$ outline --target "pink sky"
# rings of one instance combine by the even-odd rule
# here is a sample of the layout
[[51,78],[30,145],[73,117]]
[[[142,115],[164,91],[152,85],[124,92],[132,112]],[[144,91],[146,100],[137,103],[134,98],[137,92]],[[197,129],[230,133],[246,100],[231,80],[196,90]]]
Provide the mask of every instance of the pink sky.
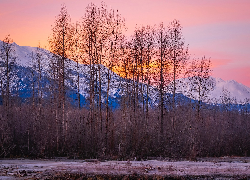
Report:
[[[183,32],[186,42],[189,46],[191,58],[200,58],[204,55],[211,58],[213,65],[213,76],[228,80],[232,79],[250,87],[250,13],[249,9],[250,5],[250,0],[210,0],[208,1],[202,0],[112,0],[106,0],[105,2],[109,8],[118,9],[121,14],[125,19],[128,30],[125,34],[131,35],[136,25],[153,25],[162,22],[167,26],[171,20],[178,19],[183,27]],[[0,0],[0,38],[1,40],[9,33],[17,44],[24,46],[36,46],[40,43],[43,47],[47,46],[47,41],[48,37],[51,33],[51,25],[53,25],[55,18],[58,14],[62,3],[65,3],[73,22],[79,21],[84,14],[85,8],[91,1],[97,5],[101,5],[101,0],[94,0],[90,1],[84,0],[45,0],[41,1],[27,0]]]

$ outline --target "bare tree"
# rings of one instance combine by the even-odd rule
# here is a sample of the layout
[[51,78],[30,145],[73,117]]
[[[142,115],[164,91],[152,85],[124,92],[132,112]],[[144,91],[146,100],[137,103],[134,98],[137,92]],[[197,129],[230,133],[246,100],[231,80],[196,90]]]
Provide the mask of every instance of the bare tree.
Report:
[[151,61],[153,61],[152,59],[154,55],[155,37],[154,38],[155,31],[153,27],[148,26],[147,25],[145,34],[146,46],[146,63],[145,68],[146,66],[145,75],[146,73],[145,82],[147,87],[146,92],[146,115],[145,117],[146,129],[148,129],[149,111],[149,87],[151,83],[151,80],[153,72],[152,67],[151,69],[153,62]]
[[12,128],[13,130],[12,123],[12,118],[13,114],[11,112],[11,83],[13,79],[14,75],[13,69],[15,64],[16,58],[14,46],[13,41],[10,37],[10,35],[7,35],[1,43],[0,46],[0,51],[1,73],[1,90],[3,105],[4,109],[3,110],[2,118],[0,128],[1,139],[0,143],[0,156],[4,155],[5,157],[8,153],[9,144],[12,138],[10,132]]
[[[95,84],[97,84],[97,69],[100,73],[100,69],[95,68],[97,67],[99,63],[99,59],[102,55],[102,52],[99,50],[102,50],[102,45],[103,41],[106,41],[106,39],[101,39],[100,34],[102,33],[100,32],[105,32],[105,28],[104,23],[101,22],[102,18],[101,20],[102,14],[105,17],[106,10],[102,11],[95,5],[91,3],[87,6],[86,10],[85,15],[82,20],[82,25],[81,42],[82,40],[81,48],[82,56],[88,64],[89,68],[89,87],[88,91],[89,95],[88,100],[89,98],[89,106],[90,108],[88,120],[90,121],[91,141],[93,149],[96,148],[96,138],[97,140],[96,127],[97,118],[95,111],[96,111],[95,104],[96,87]],[[99,90],[101,94],[101,89],[99,89]],[[101,128],[102,126],[102,121],[101,123]]]
[[215,85],[215,83],[213,79],[211,79],[211,60],[204,57],[203,56],[201,60],[193,60],[187,72],[189,82],[188,87],[189,85],[189,97],[197,100],[198,101],[198,105],[197,112],[199,118],[200,116],[200,111],[202,102],[207,101],[208,101],[208,95],[210,91],[212,91]]
[[[191,136],[192,143],[191,150],[191,155],[190,155],[192,159],[196,159],[197,153],[197,149],[201,149],[199,147],[201,143],[198,137],[197,136],[199,133],[199,129],[202,129],[203,121],[205,115],[201,116],[202,104],[204,101],[208,101],[207,97],[210,91],[213,90],[215,83],[213,79],[211,77],[211,63],[210,59],[207,59],[203,56],[201,60],[193,60],[190,65],[187,71],[188,80],[186,84],[182,83],[184,84],[185,91],[189,91],[187,93],[189,97],[198,101],[199,102],[195,103],[197,107],[197,118],[198,122],[193,122],[193,126]],[[200,127],[198,127],[198,123],[200,124]]]
[[[70,77],[67,77],[67,62],[70,61],[66,58],[70,57],[70,51],[73,46],[73,37],[74,33],[72,31],[74,30],[71,24],[71,20],[65,5],[62,5],[60,12],[60,14],[56,17],[55,24],[56,25],[52,28],[53,33],[49,39],[49,43],[51,52],[55,54],[54,59],[55,80],[57,82],[58,88],[58,101],[56,113],[56,121],[58,121],[58,115],[62,115],[61,120],[62,128],[63,142],[65,142],[67,134],[67,127],[68,125],[67,118],[65,118],[65,105],[66,89],[65,80]],[[59,113],[58,112],[58,111],[63,111]]]
[[169,70],[169,75],[171,83],[169,87],[173,95],[173,101],[172,99],[173,107],[173,116],[174,114],[173,121],[173,127],[174,129],[175,113],[175,103],[176,89],[177,79],[182,76],[184,72],[186,63],[189,58],[188,49],[185,45],[184,38],[182,32],[182,28],[180,22],[176,20],[175,20],[170,23],[170,24],[168,28],[168,39],[167,46],[168,50],[167,57],[170,69]]
[[3,75],[1,79],[3,85],[2,92],[3,99],[4,103],[3,103],[6,108],[7,112],[8,111],[10,104],[10,89],[11,77],[12,69],[15,63],[16,59],[14,46],[13,41],[10,37],[10,35],[9,35],[5,37],[5,38],[2,42],[0,49],[0,57],[2,61],[3,67]]
[[102,4],[100,8],[93,4],[91,4],[86,8],[86,12],[82,22],[82,49],[84,49],[83,54],[89,65],[89,73],[90,77],[89,88],[90,118],[93,136],[95,138],[96,135],[95,130],[95,124],[97,123],[97,119],[94,117],[97,108],[99,112],[100,127],[101,133],[103,128],[102,113],[102,77],[105,72],[106,71],[102,72],[101,64],[103,64],[109,69],[106,73],[107,77],[107,81],[106,83],[107,89],[105,100],[106,98],[106,113],[105,132],[106,146],[108,138],[107,136],[109,131],[110,108],[109,99],[111,79],[111,73],[117,59],[117,54],[120,40],[122,37],[122,31],[123,21],[119,13],[112,10],[108,10],[105,4]]
[[157,67],[156,71],[154,75],[154,78],[157,83],[157,84],[159,91],[159,107],[160,113],[159,111],[160,129],[160,142],[163,143],[164,123],[164,104],[166,91],[166,87],[169,82],[168,71],[169,73],[169,68],[167,56],[168,50],[168,46],[167,48],[168,42],[168,35],[166,30],[164,27],[163,23],[162,22],[157,30],[156,35],[156,43],[157,41],[156,48],[157,46],[156,53],[156,61],[155,63]]
[[171,81],[173,81],[173,85],[172,89],[173,95],[173,102],[175,101],[174,98],[175,98],[176,88],[176,81],[181,75],[184,71],[184,66],[185,66],[188,59],[188,48],[186,47],[185,46],[184,38],[182,34],[182,28],[179,22],[180,21],[175,20],[171,22],[169,27],[168,28],[168,33],[169,37],[168,41],[168,48],[169,50],[168,55],[169,63],[171,67]]

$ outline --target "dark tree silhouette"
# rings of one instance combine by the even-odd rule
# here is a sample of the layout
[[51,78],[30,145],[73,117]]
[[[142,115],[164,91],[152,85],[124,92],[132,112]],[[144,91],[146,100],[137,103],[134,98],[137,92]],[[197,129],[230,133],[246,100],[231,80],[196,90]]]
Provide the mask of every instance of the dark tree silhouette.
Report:
[[173,107],[173,127],[174,129],[175,115],[175,108],[176,106],[175,101],[176,91],[176,87],[177,79],[182,76],[185,72],[184,73],[186,63],[189,58],[188,49],[185,45],[184,38],[182,32],[182,28],[180,22],[177,20],[173,20],[170,24],[168,28],[168,35],[167,50],[168,48],[167,58],[169,62],[169,68],[170,66],[169,74],[171,83],[169,86],[171,93],[172,91],[173,97],[173,101],[172,99]]
[[[57,84],[58,89],[57,91],[58,95],[56,99],[57,101],[56,115],[56,119],[58,126],[62,126],[62,142],[65,143],[67,137],[67,133],[68,125],[67,118],[65,118],[65,105],[66,87],[65,82],[67,78],[68,80],[67,63],[70,61],[66,58],[70,57],[70,52],[74,42],[73,41],[74,30],[72,26],[70,17],[68,13],[65,5],[62,5],[60,12],[60,14],[56,17],[55,24],[52,30],[54,32],[53,33],[49,39],[49,44],[51,52],[55,54],[53,61],[54,61],[54,66],[53,68],[55,81]],[[57,142],[58,146],[59,140],[58,138]]]
[[10,35],[7,35],[1,43],[0,46],[0,53],[1,75],[1,91],[3,106],[3,110],[2,115],[3,119],[1,122],[0,129],[0,133],[2,136],[0,143],[0,156],[6,156],[10,147],[8,143],[13,140],[12,139],[10,132],[13,127],[11,126],[13,114],[11,112],[11,85],[14,78],[14,73],[13,69],[16,61],[15,48],[15,46],[12,39],[11,39]]

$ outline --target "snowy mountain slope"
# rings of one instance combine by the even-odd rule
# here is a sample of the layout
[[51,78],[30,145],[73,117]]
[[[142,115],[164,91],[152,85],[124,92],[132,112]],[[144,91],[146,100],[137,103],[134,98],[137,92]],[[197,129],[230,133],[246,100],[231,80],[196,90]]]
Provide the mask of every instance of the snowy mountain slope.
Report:
[[[19,46],[14,42],[12,43],[13,45],[14,53],[12,54],[16,57],[16,61],[17,65],[23,66],[26,67],[31,66],[32,62],[32,52],[34,56],[35,54],[36,53],[38,48],[37,47],[23,46]],[[42,58],[45,59],[51,58],[52,54],[52,53],[45,49],[41,48],[39,48],[39,52],[43,53],[42,54]],[[0,39],[0,44],[1,46],[2,42]]]
[[[14,69],[13,69],[15,76],[12,80],[11,84],[11,90],[13,94],[18,94],[24,97],[31,97],[32,88],[32,67],[35,66],[31,56],[35,57],[37,51],[38,51],[36,47],[20,46],[13,42],[14,51],[15,49],[14,55],[16,58],[16,64]],[[85,101],[89,94],[89,84],[90,80],[89,73],[90,69],[88,65],[82,64],[78,64],[79,67],[77,69],[77,63],[74,61],[68,59],[68,63],[66,63],[66,68],[68,73],[68,77],[66,81],[67,91],[68,89],[67,95],[74,101],[77,97],[77,85],[78,73],[79,71],[80,92],[81,96],[82,104],[86,103]],[[108,71],[111,78],[110,80],[109,101],[113,106],[117,106],[122,96],[125,95],[125,87],[126,83],[132,83],[127,80],[110,71],[106,67],[102,65],[95,65],[95,69],[101,68],[101,85],[102,103],[106,102],[107,89],[108,83]],[[53,54],[47,50],[43,49],[39,49],[39,53],[41,54],[42,58],[42,80],[41,84],[45,87],[49,86],[51,76],[51,72],[50,65]],[[150,104],[155,103],[156,99],[157,91],[155,87],[149,87],[150,90],[149,99]],[[143,83],[144,97],[146,92],[146,85]],[[99,80],[99,75],[97,72],[97,80]],[[17,86],[20,92],[16,92]]]
[[[221,79],[222,78],[217,78],[211,77],[211,81],[213,81],[214,85],[214,89],[210,91],[207,96],[206,102],[217,103],[223,103],[222,99],[225,98],[231,103],[240,104],[244,103],[248,100],[249,102],[250,98],[250,88],[242,84],[237,82],[238,81],[230,80],[226,81]],[[186,96],[190,98],[190,92],[191,88],[190,81],[188,78],[184,78],[179,80],[179,81],[183,82],[181,85],[177,86],[177,92],[182,93]],[[193,94],[194,99],[198,100],[198,93],[196,92],[192,92]]]
[[[96,69],[100,68],[97,66],[100,66],[101,83],[102,95],[102,102],[104,103],[106,100],[107,91],[108,87],[108,74],[111,74],[110,83],[109,95],[112,100],[110,101],[116,101],[126,94],[126,90],[127,84],[128,82],[130,89],[129,89],[131,92],[132,82],[131,80],[125,79],[121,77],[115,73],[109,70],[105,66],[101,65],[95,65]],[[79,73],[80,79],[79,77],[80,83],[80,94],[81,94],[85,97],[89,96],[88,95],[89,85],[90,80],[89,73],[90,70],[88,65],[80,64],[79,65],[79,69],[80,75]],[[150,86],[149,89],[149,103],[153,105],[154,104],[156,104],[158,91],[155,87]],[[71,66],[70,68],[73,72],[71,77],[73,81],[73,82],[77,83],[77,79],[76,62],[72,61],[70,65]],[[142,84],[140,82],[139,86],[141,89],[141,85],[142,85],[144,98],[145,96],[146,98],[146,84]],[[98,82],[97,82],[99,85],[99,75],[97,72],[97,76]],[[77,88],[76,86],[75,89]]]

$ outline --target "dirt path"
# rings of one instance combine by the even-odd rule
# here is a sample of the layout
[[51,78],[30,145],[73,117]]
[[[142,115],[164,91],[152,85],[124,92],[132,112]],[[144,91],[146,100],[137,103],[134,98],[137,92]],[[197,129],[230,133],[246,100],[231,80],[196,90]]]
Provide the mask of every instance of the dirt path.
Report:
[[232,178],[236,179],[243,178],[250,178],[250,158],[204,158],[197,161],[198,162],[188,161],[160,161],[156,160],[140,161],[107,161],[103,162],[97,161],[91,162],[87,162],[83,160],[69,160],[65,159],[57,160],[46,160],[48,159],[40,160],[16,159],[6,159],[0,160],[0,179],[62,179],[67,176],[70,179],[88,179],[88,177],[94,177],[101,176],[102,178],[115,177],[119,179],[126,177],[130,179],[131,178],[141,177],[151,179],[149,178],[164,177],[172,177],[178,179],[184,178],[195,179],[199,177],[199,179],[211,178],[226,178],[224,179]]

